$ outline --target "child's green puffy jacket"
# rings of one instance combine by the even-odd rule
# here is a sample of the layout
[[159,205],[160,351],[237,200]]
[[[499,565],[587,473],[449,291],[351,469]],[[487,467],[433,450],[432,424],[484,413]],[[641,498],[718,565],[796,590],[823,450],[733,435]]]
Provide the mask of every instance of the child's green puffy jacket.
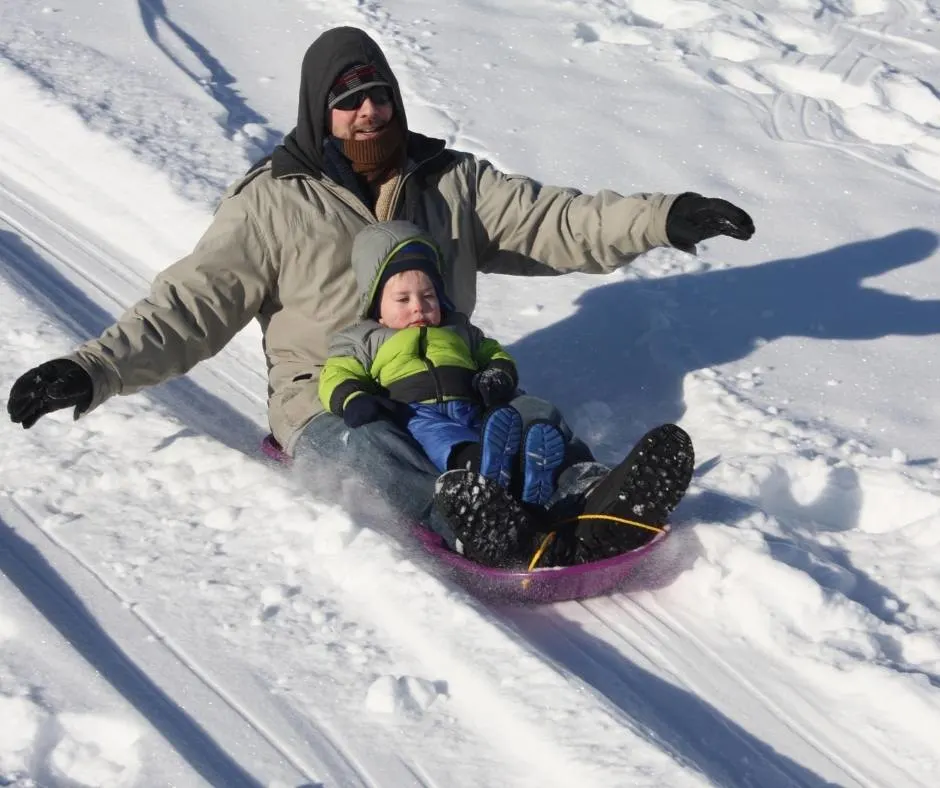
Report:
[[[331,341],[329,357],[320,374],[319,395],[325,408],[340,416],[349,399],[363,393],[380,394],[402,402],[427,402],[478,398],[472,387],[473,376],[488,365],[504,368],[517,382],[517,371],[511,357],[496,340],[487,337],[460,312],[448,312],[440,326],[389,329],[372,320],[366,319],[336,334]],[[442,263],[436,245],[416,226],[406,222],[397,221],[373,225],[359,233],[354,244],[352,262],[360,290],[360,316],[364,318],[375,294],[375,288],[388,261],[404,245],[415,241],[426,243],[433,248],[439,271]]]

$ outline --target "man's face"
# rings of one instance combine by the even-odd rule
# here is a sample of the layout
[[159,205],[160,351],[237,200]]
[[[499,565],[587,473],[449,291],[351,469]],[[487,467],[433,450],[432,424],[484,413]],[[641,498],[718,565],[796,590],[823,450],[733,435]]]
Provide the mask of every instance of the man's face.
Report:
[[389,98],[385,103],[374,101],[367,90],[365,99],[357,109],[344,110],[335,108],[330,111],[331,134],[340,139],[353,139],[363,141],[376,137],[381,133],[393,117],[394,107],[390,93],[385,91]]
[[389,328],[400,329],[415,326],[438,326],[441,321],[441,309],[433,283],[425,272],[418,270],[406,270],[390,277],[383,289],[379,306],[379,323]]

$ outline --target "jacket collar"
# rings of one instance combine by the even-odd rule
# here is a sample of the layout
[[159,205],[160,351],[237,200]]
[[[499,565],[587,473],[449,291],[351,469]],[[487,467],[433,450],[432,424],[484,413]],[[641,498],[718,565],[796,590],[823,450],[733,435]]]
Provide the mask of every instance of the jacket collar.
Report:
[[[272,176],[278,179],[297,177],[310,177],[317,180],[326,177],[339,183],[344,183],[345,179],[340,165],[330,161],[331,157],[324,157],[324,167],[318,170],[310,163],[306,163],[293,153],[288,146],[283,144],[276,147],[271,156]],[[429,137],[413,132],[409,132],[407,146],[408,157],[418,168],[446,151],[446,144],[444,140]],[[435,171],[442,169],[452,160],[452,155],[441,157],[440,168],[435,167]]]

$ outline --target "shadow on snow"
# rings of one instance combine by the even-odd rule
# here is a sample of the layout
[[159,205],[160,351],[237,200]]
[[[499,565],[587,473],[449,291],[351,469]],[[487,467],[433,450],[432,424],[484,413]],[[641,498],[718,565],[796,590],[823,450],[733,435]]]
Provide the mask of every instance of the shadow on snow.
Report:
[[[264,129],[265,138],[256,142],[266,155],[279,143],[283,134],[267,127],[267,119],[249,106],[234,86],[236,78],[211,54],[207,48],[169,17],[164,0],[137,0],[142,22],[147,35],[171,62],[196,84],[205,89],[210,95],[226,112],[225,122],[221,124],[230,137],[249,123],[261,125]],[[188,67],[161,38],[158,27],[162,22],[208,72],[208,78],[201,77]]]
[[578,676],[608,699],[631,721],[636,732],[657,747],[663,747],[685,766],[702,774],[716,785],[744,788],[759,786],[763,788],[836,788],[835,784],[827,781],[758,738],[703,699],[636,665],[607,643],[585,632],[577,623],[536,611],[519,610],[512,613],[510,618],[544,654]]
[[[55,267],[21,240],[16,233],[0,230],[0,274],[6,275],[13,287],[39,306],[47,317],[58,323],[79,341],[97,336],[114,322],[114,318],[58,272]],[[221,399],[208,392],[184,376],[148,389],[143,394],[162,406],[187,426],[176,438],[188,434],[206,434],[225,445],[261,460],[260,442],[265,433],[253,422]],[[36,364],[49,359],[37,358]]]
[[790,336],[826,340],[866,340],[892,335],[922,336],[940,333],[940,301],[923,301],[865,286],[864,280],[929,258],[938,248],[937,234],[916,227],[880,238],[848,244],[800,258],[782,259],[758,265],[649,279],[631,279],[592,289],[578,299],[578,312],[522,339],[507,348],[517,359],[525,388],[552,401],[571,419],[587,400],[607,405],[616,424],[601,437],[597,449],[618,459],[634,440],[655,424],[678,421],[684,414],[682,382],[688,373],[746,358],[759,344]]

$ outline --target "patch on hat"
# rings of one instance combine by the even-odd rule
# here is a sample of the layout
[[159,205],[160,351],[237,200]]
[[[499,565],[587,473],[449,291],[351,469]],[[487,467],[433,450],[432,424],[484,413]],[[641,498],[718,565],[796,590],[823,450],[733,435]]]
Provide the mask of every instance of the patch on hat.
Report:
[[327,98],[327,108],[332,109],[337,102],[351,94],[370,87],[379,86],[392,87],[389,83],[372,64],[361,64],[352,67],[341,74],[334,82],[329,91]]

